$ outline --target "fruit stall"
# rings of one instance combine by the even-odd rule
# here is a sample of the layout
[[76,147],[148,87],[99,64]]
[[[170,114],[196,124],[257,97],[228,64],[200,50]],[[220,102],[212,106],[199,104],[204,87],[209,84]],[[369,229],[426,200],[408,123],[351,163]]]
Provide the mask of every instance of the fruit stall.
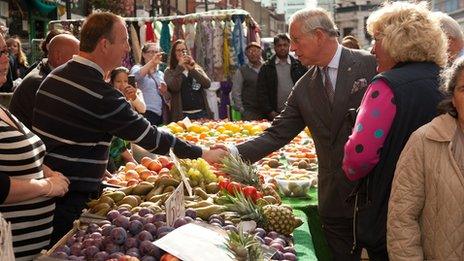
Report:
[[[220,255],[222,260],[326,260],[328,253],[317,217],[317,159],[312,139],[307,131],[299,134],[290,144],[252,165],[233,155],[228,156],[219,164],[211,165],[202,159],[188,159],[178,160],[172,153],[170,157],[145,154],[138,159],[139,164],[129,162],[104,182],[107,187],[100,197],[89,202],[80,219],[75,222],[74,228],[51,249],[43,254],[41,259],[94,260],[216,260]],[[268,122],[193,122],[185,121],[170,124],[164,127],[177,136],[199,145],[208,146],[218,143],[239,143],[258,135],[270,126]]]

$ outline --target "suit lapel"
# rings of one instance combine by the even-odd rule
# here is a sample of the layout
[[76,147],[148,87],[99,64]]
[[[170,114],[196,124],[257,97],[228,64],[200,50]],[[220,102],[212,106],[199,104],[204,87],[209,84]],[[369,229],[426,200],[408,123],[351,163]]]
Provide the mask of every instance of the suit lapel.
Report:
[[348,108],[347,108],[350,95],[351,88],[353,84],[354,78],[353,80],[354,75],[353,70],[355,70],[355,62],[350,52],[344,48],[342,50],[337,76],[337,79],[335,91],[334,102],[332,110],[333,115],[333,119],[331,123],[331,127],[332,139],[336,139],[337,134],[345,119],[347,112]]
[[310,86],[308,90],[310,99],[317,116],[318,116],[323,124],[329,129],[331,125],[332,120],[332,116],[330,107],[328,99],[325,93],[321,75],[320,74],[317,66],[312,66],[311,71],[312,69],[312,74],[311,81],[309,85]]

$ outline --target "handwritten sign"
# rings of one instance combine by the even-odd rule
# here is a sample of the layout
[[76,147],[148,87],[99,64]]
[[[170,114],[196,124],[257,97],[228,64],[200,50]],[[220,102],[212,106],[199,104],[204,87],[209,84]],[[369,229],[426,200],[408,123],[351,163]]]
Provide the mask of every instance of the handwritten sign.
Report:
[[187,176],[184,170],[181,166],[176,155],[174,153],[172,149],[169,152],[169,154],[175,166],[179,171],[181,175],[183,181],[189,195],[190,196],[192,196],[192,188],[190,185],[188,179],[187,181]]
[[174,223],[176,219],[180,218],[185,216],[184,192],[184,186],[182,181],[179,185],[168,198],[165,203],[166,213],[166,221],[168,226],[172,226]]

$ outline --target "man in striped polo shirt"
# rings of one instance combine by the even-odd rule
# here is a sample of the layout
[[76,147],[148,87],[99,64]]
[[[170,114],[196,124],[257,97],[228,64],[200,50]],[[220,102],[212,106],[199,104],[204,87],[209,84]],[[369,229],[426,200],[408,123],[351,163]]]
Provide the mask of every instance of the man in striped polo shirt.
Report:
[[105,171],[108,160],[108,151],[112,137],[116,136],[134,143],[154,153],[165,154],[172,148],[179,158],[195,158],[202,157],[208,161],[216,160],[226,152],[220,149],[206,150],[178,139],[170,134],[162,132],[133,110],[122,94],[103,80],[107,72],[119,66],[129,50],[128,35],[125,23],[121,17],[106,12],[89,15],[82,27],[78,54],[72,60],[52,71],[44,81],[37,93],[33,119],[33,130],[46,144],[47,150],[45,164],[67,176],[71,182],[68,193],[62,198],[57,198],[52,239],[51,245],[61,238],[72,226],[73,221],[79,217],[88,199],[100,193],[100,181]]

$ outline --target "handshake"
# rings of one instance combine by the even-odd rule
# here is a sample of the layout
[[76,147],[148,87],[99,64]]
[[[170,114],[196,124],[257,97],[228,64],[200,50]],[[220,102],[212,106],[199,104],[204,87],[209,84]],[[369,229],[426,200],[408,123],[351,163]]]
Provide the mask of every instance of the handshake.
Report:
[[221,162],[222,159],[230,154],[230,150],[229,149],[226,145],[222,144],[217,144],[212,146],[208,149],[203,149],[202,158],[208,162],[208,163],[212,164]]

